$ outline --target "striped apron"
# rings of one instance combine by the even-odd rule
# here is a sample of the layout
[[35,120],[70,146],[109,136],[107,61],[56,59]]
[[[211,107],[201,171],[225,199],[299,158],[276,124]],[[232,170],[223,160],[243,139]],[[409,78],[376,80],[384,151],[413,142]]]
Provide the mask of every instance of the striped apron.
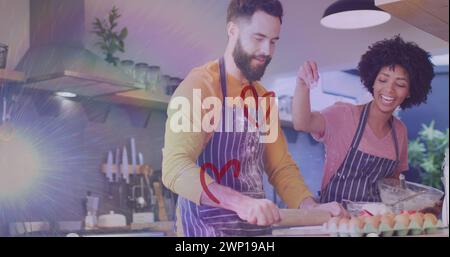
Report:
[[[248,132],[249,121],[242,116],[238,118],[235,106],[226,108],[225,99],[222,105],[222,118],[221,120],[222,132],[216,131],[199,157],[196,164],[200,167],[206,164],[212,164],[219,170],[223,167],[231,160],[237,160],[240,164],[240,172],[238,178],[233,175],[234,171],[231,169],[221,177],[220,184],[231,188],[245,195],[259,199],[265,198],[265,194],[263,188],[263,145],[259,140],[259,132]],[[190,237],[245,236],[254,236],[271,234],[271,227],[253,225],[241,220],[235,212],[229,210],[203,205],[198,205],[180,196],[178,199],[179,217],[183,228],[184,235]],[[224,61],[222,57],[219,62],[220,70],[220,77],[221,89],[224,99],[227,95],[227,85]],[[234,129],[230,132],[225,132],[225,119],[233,121],[233,127],[238,125],[235,123],[241,122],[240,126],[244,125],[244,132],[238,132]],[[207,168],[206,173],[217,181],[216,173]],[[225,108],[229,109],[225,113]]]
[[333,201],[342,202],[342,200],[347,200],[359,202],[381,202],[377,185],[377,181],[383,178],[392,176],[399,161],[399,152],[397,138],[392,118],[389,123],[392,129],[391,132],[395,147],[396,156],[396,160],[393,160],[368,154],[358,150],[358,147],[363,136],[370,110],[370,103],[365,106],[360,118],[359,124],[351,145],[343,162],[335,174],[331,178],[329,183],[321,193],[320,198],[320,202],[324,203]]

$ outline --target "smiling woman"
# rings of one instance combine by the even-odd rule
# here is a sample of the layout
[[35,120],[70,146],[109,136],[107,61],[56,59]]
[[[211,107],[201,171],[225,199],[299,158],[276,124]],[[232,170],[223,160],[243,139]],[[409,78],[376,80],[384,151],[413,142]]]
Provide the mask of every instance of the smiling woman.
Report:
[[326,152],[325,165],[320,198],[322,202],[336,201],[341,202],[347,200],[362,202],[381,202],[377,182],[382,179],[388,177],[398,178],[401,172],[408,170],[408,146],[407,129],[404,123],[392,115],[399,108],[405,109],[425,102],[431,89],[431,82],[434,76],[433,65],[430,60],[430,55],[425,51],[412,42],[406,42],[398,36],[391,38],[379,41],[370,46],[367,52],[363,54],[358,66],[362,82],[366,88],[373,96],[373,101],[364,105],[358,105],[338,103],[320,112],[311,112],[309,93],[310,88],[319,78],[318,67],[314,61],[308,61],[299,69],[297,86],[293,102],[293,122],[296,129],[311,133],[316,140],[324,143]]

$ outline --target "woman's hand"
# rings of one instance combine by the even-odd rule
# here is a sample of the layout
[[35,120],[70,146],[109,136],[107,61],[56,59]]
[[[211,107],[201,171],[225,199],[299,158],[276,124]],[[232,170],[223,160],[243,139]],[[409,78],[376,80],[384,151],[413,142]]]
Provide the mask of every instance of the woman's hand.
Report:
[[328,203],[320,204],[315,207],[315,209],[319,209],[322,210],[327,211],[334,217],[343,217],[350,218],[350,214],[346,211],[346,209],[342,207],[342,205],[336,202],[330,202]]
[[297,85],[298,85],[306,87],[310,89],[316,86],[318,82],[319,78],[318,67],[316,62],[312,61],[306,61],[299,69],[297,76]]
[[332,215],[330,216],[337,217],[345,217],[349,218],[350,216],[348,212],[342,206],[342,205],[336,202],[331,202],[322,204],[318,204],[311,198],[305,198],[307,199],[303,200],[299,207],[301,209],[307,209],[305,210],[313,209],[326,211]]
[[325,121],[320,113],[311,111],[310,96],[310,89],[318,84],[319,77],[318,68],[316,62],[312,61],[306,61],[299,69],[297,76],[297,85],[294,94],[292,105],[292,118],[293,126],[295,130],[310,133],[323,133],[325,129]]

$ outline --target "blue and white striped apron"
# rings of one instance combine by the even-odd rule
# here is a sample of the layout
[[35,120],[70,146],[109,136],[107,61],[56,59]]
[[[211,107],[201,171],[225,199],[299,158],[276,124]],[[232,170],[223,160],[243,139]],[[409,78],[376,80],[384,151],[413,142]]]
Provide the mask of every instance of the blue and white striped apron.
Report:
[[[234,171],[230,170],[224,174],[219,184],[229,187],[250,197],[260,199],[265,198],[265,194],[263,188],[263,174],[264,170],[263,159],[263,155],[264,145],[259,142],[259,132],[250,132],[246,129],[242,132],[235,132],[234,128],[231,132],[225,132],[225,118],[229,118],[234,122],[233,126],[237,126],[236,122],[243,122],[245,129],[250,123],[243,117],[238,118],[235,106],[228,114],[232,113],[234,117],[225,117],[225,108],[230,108],[225,106],[225,98],[227,95],[227,86],[225,66],[223,57],[219,60],[221,89],[224,100],[222,106],[221,132],[215,132],[205,148],[198,158],[197,163],[199,167],[208,163],[214,164],[219,170],[223,167],[231,160],[238,160],[240,164],[240,173],[238,177],[233,176]],[[178,199],[178,206],[180,213],[179,217],[183,228],[184,236],[192,237],[231,236],[254,236],[271,234],[271,227],[253,225],[241,220],[235,212],[220,208],[212,207],[204,205],[198,205],[180,196]],[[206,169],[207,174],[217,181],[216,174],[209,169]]]
[[325,189],[321,193],[320,198],[320,202],[324,203],[333,201],[342,202],[342,200],[347,200],[359,202],[381,202],[379,191],[376,182],[383,178],[392,176],[399,161],[399,151],[397,138],[392,118],[390,119],[391,132],[395,147],[396,156],[396,160],[387,159],[365,153],[359,150],[358,147],[363,136],[369,114],[371,102],[365,106],[360,119],[359,124],[351,145],[343,162],[337,172],[333,175]]

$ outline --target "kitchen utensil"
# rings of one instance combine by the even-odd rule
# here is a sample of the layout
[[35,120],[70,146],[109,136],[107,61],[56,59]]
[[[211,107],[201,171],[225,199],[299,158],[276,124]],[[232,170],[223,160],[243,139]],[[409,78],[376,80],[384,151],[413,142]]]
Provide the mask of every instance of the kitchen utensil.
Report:
[[133,138],[132,137],[130,141],[131,145],[131,152],[132,168],[132,172],[130,172],[134,175],[136,175],[137,171],[136,168],[137,162],[136,157],[136,150],[135,139]]
[[99,197],[92,196],[91,192],[87,192],[87,195],[85,201],[86,207],[85,205],[86,211],[86,216],[89,212],[93,214],[91,215],[96,215],[98,209],[99,203]]
[[106,176],[109,182],[113,182],[113,156],[112,151],[110,151],[108,152],[107,161],[107,165]]
[[386,203],[386,205],[394,207],[392,206],[394,206],[399,203],[404,202],[411,199],[423,194],[427,193],[427,191],[425,190],[423,190],[405,197],[400,199],[393,203]]
[[145,184],[147,185],[149,192],[150,196],[148,197],[149,203],[148,202],[149,206],[150,206],[155,203],[154,197],[155,197],[154,191],[151,186],[150,179],[150,178],[153,174],[154,170],[148,165],[141,165],[140,167],[141,171],[140,169],[141,174],[143,174],[145,180]]
[[140,151],[138,155],[139,164],[140,166],[144,165],[144,160],[143,155]]
[[331,217],[330,213],[322,210],[318,210],[310,209],[312,210],[296,209],[280,209],[281,221],[274,226],[283,227],[308,226],[321,225],[327,222]]
[[127,185],[128,184],[130,183],[129,176],[129,167],[127,151],[126,147],[123,147],[122,157],[121,174],[122,174],[124,179]]
[[344,199],[342,202],[344,208],[348,211],[350,215],[356,217],[364,213],[371,215],[383,215],[383,214],[392,212],[392,208],[383,203],[379,202],[355,202],[348,200]]
[[419,184],[406,181],[406,189],[402,188],[398,179],[385,178],[378,182],[378,187],[380,194],[381,199],[383,203],[387,205],[392,207],[392,209],[396,214],[404,210],[413,210],[418,211],[429,207],[433,207],[441,199],[444,194],[443,192],[437,189],[427,186]]
[[115,158],[115,162],[117,173],[115,174],[115,178],[114,182],[119,182],[120,178],[120,160],[119,162],[120,158],[120,149],[118,148],[116,148]]
[[164,198],[162,192],[162,187],[160,182],[154,182],[153,185],[154,191],[157,199],[158,207],[158,215],[159,221],[168,221],[168,218],[167,213],[165,207],[165,203]]

